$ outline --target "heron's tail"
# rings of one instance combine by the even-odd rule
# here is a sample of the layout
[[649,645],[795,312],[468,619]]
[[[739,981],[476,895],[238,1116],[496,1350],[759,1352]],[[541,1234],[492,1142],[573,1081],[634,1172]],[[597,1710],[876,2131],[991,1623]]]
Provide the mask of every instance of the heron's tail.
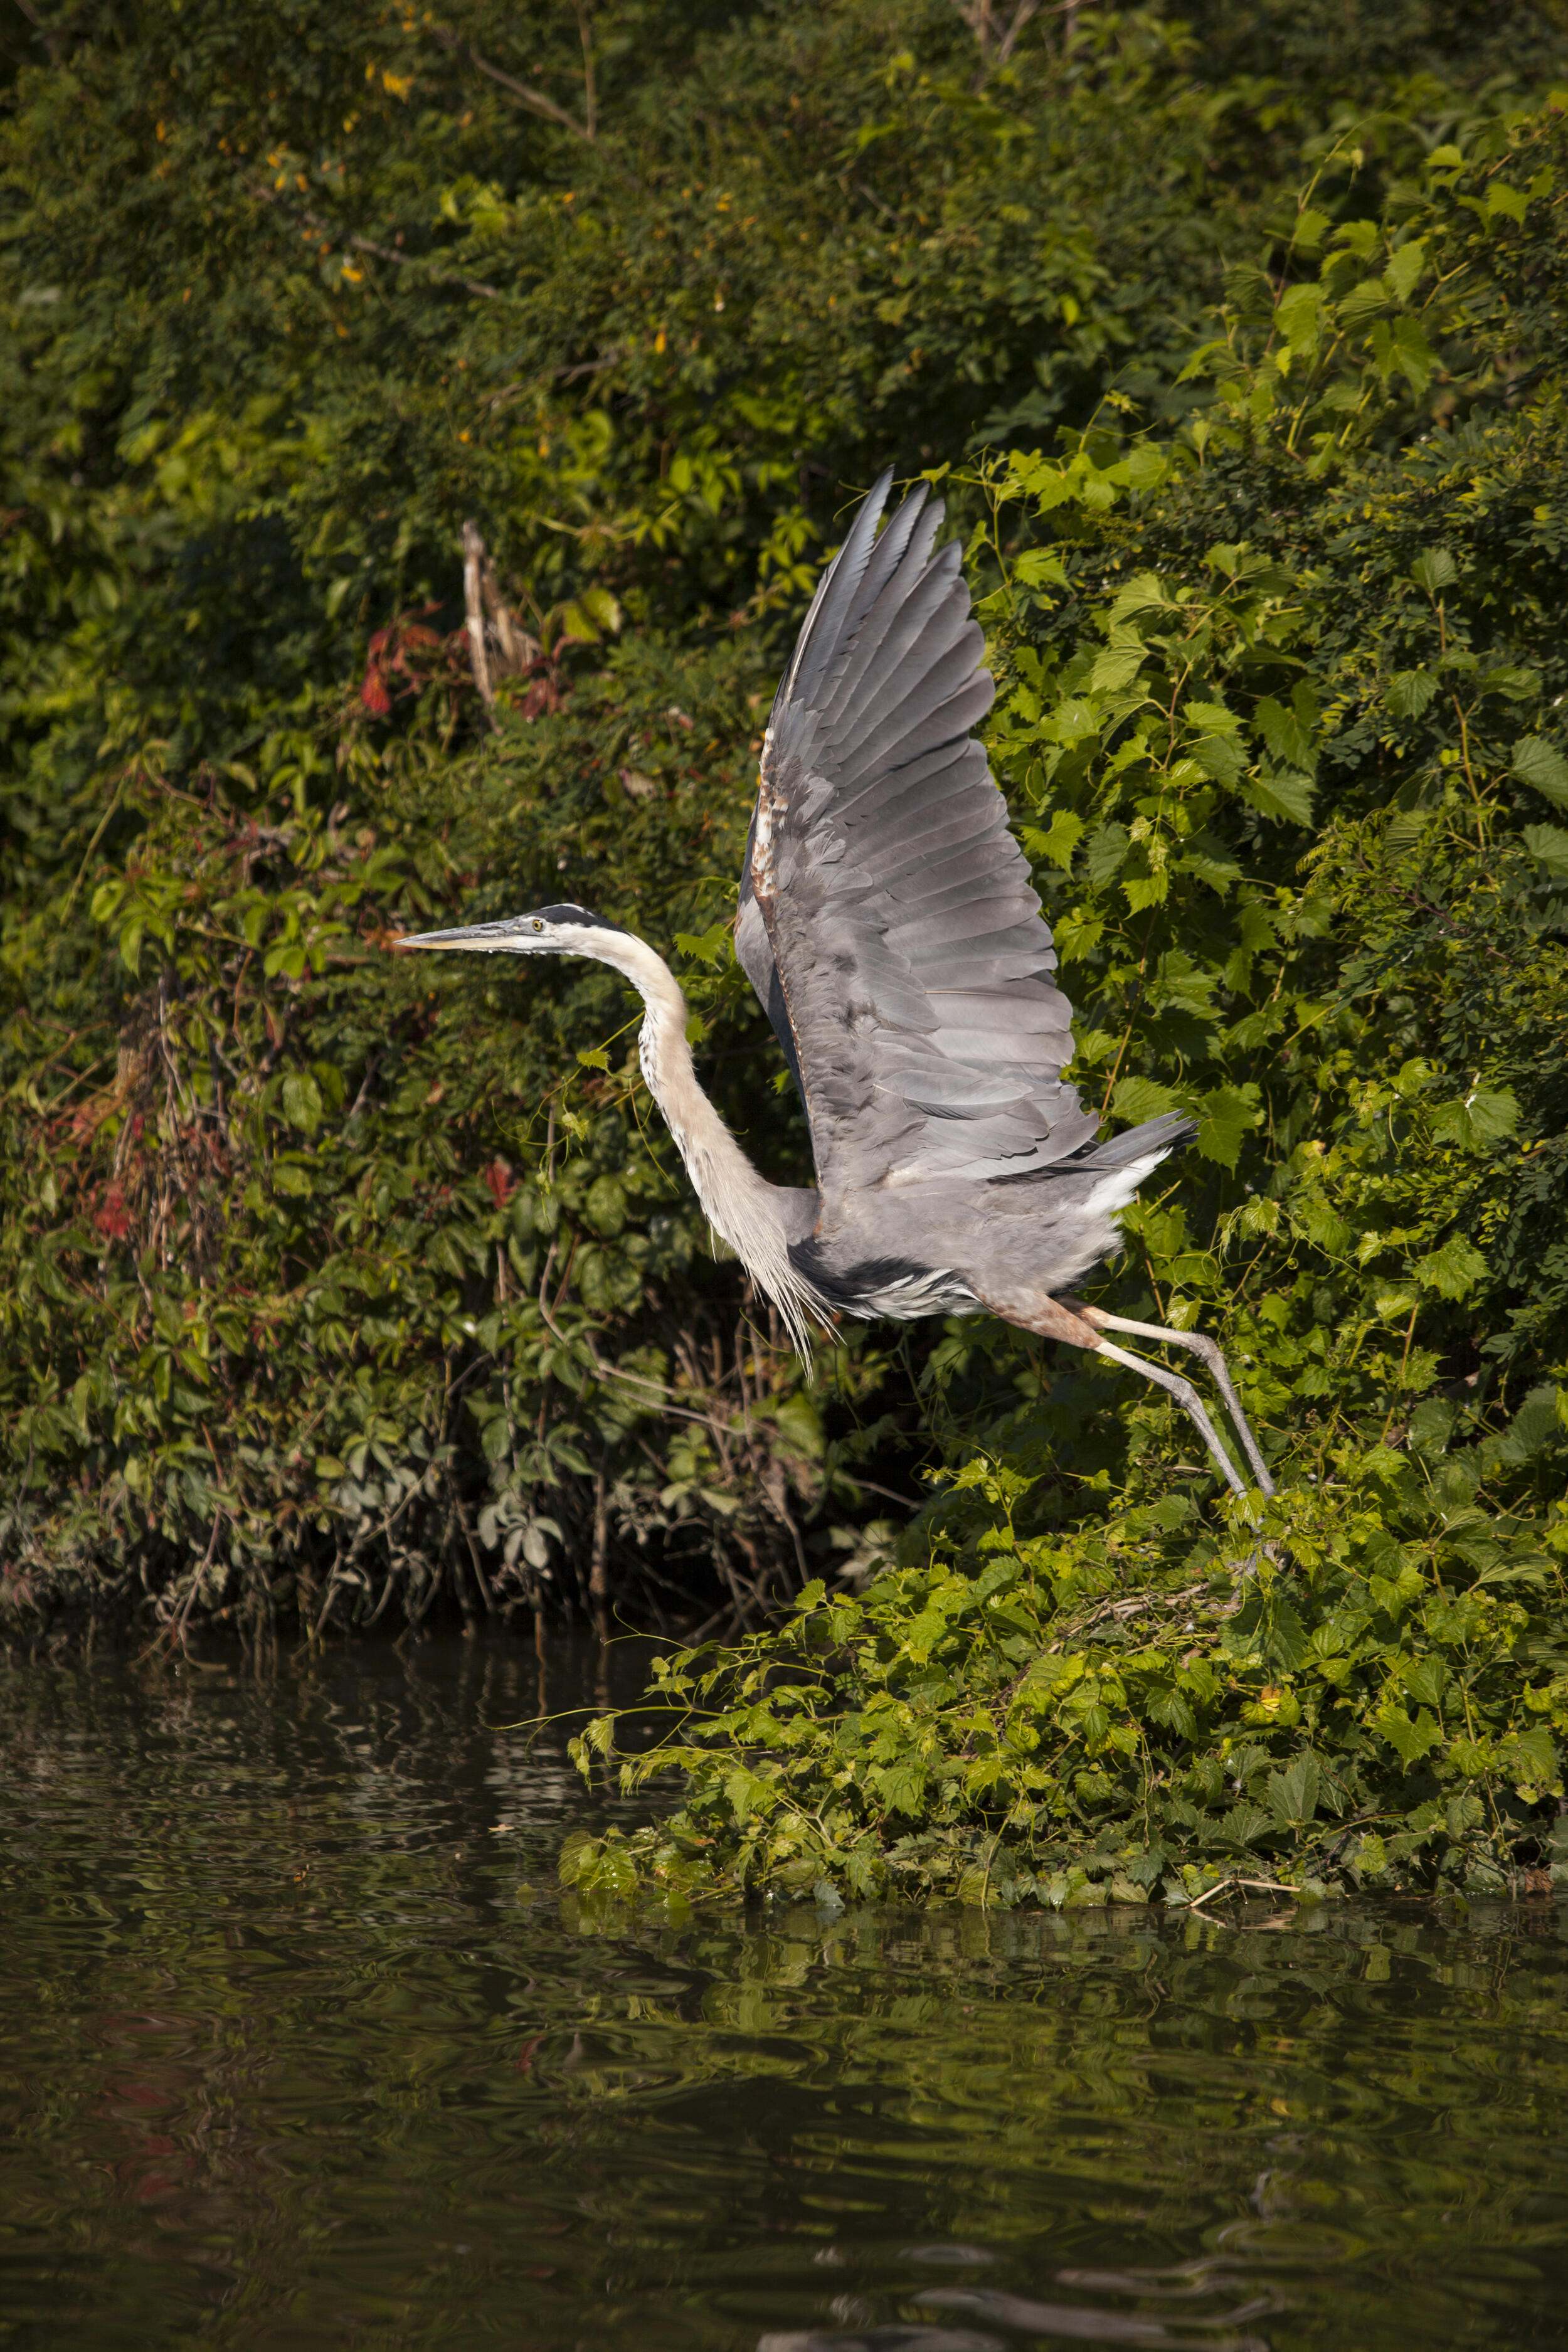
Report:
[[1191,1139],[1196,1131],[1196,1119],[1184,1112],[1169,1112],[1137,1125],[1095,1146],[1064,1164],[1075,1170],[1114,1171],[1134,1161],[1161,1158]]

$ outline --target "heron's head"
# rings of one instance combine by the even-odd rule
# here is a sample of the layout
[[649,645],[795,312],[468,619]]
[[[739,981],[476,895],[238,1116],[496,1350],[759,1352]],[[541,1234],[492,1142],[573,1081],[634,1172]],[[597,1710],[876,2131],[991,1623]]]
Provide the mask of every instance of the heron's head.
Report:
[[390,944],[398,949],[450,950],[486,954],[574,953],[613,961],[613,943],[629,938],[619,927],[574,903],[562,903],[488,923],[398,938]]

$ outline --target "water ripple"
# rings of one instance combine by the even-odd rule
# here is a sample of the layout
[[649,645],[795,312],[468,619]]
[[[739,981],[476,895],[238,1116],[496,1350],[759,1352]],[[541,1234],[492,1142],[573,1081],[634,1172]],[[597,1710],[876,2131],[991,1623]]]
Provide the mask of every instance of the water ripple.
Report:
[[[1526,2352],[1560,2344],[1568,2304],[1568,1937],[1548,1905],[1477,1910],[1442,1922],[1412,1906],[1327,1908],[1229,1927],[1140,1912],[1068,1916],[850,1911],[825,1919],[812,1906],[677,1928],[586,1915],[555,1891],[552,1857],[563,1832],[588,1814],[558,1726],[542,1733],[531,1657],[479,1644],[300,1662],[268,1685],[237,1675],[0,1669],[0,2337],[12,2352],[1017,2352],[1025,2345],[1104,2343],[1174,2352]],[[556,1662],[542,1696],[547,1709],[608,1695],[597,1656]]]

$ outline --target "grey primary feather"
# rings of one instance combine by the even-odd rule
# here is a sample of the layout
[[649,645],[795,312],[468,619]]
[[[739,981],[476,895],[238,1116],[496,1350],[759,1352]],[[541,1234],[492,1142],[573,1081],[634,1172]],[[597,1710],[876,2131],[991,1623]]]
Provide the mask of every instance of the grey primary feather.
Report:
[[1183,1122],[1166,1121],[1090,1150],[1098,1125],[1060,1075],[1072,1052],[1069,1003],[1053,982],[1057,956],[1001,797],[973,733],[994,692],[954,545],[934,548],[943,509],[920,490],[876,533],[890,478],[885,475],[864,503],[818,591],[773,709],[742,887],[737,950],[787,1055],[805,1105],[824,1202],[875,1186],[932,1180],[965,1182],[1122,1164],[1176,1139]]

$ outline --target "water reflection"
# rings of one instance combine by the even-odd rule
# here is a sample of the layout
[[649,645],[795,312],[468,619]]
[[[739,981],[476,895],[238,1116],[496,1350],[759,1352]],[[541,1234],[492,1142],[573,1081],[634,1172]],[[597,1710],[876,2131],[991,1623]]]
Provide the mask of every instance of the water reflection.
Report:
[[[7,2347],[505,2347],[708,2352],[952,2352],[1081,2342],[1237,2352],[1561,2345],[1568,2266],[1568,1947],[1553,1906],[1500,1907],[1445,1926],[1411,1906],[1173,1924],[1131,1911],[1078,1917],[859,1912],[640,1928],[584,1916],[553,1889],[553,1850],[586,1806],[557,1725],[540,1736],[532,1651],[453,1644],[299,1664],[261,1684],[229,1671],[0,1670],[5,1801],[0,1822],[0,2339]],[[635,1686],[637,1659],[590,1654],[552,1664],[551,1706]]]

